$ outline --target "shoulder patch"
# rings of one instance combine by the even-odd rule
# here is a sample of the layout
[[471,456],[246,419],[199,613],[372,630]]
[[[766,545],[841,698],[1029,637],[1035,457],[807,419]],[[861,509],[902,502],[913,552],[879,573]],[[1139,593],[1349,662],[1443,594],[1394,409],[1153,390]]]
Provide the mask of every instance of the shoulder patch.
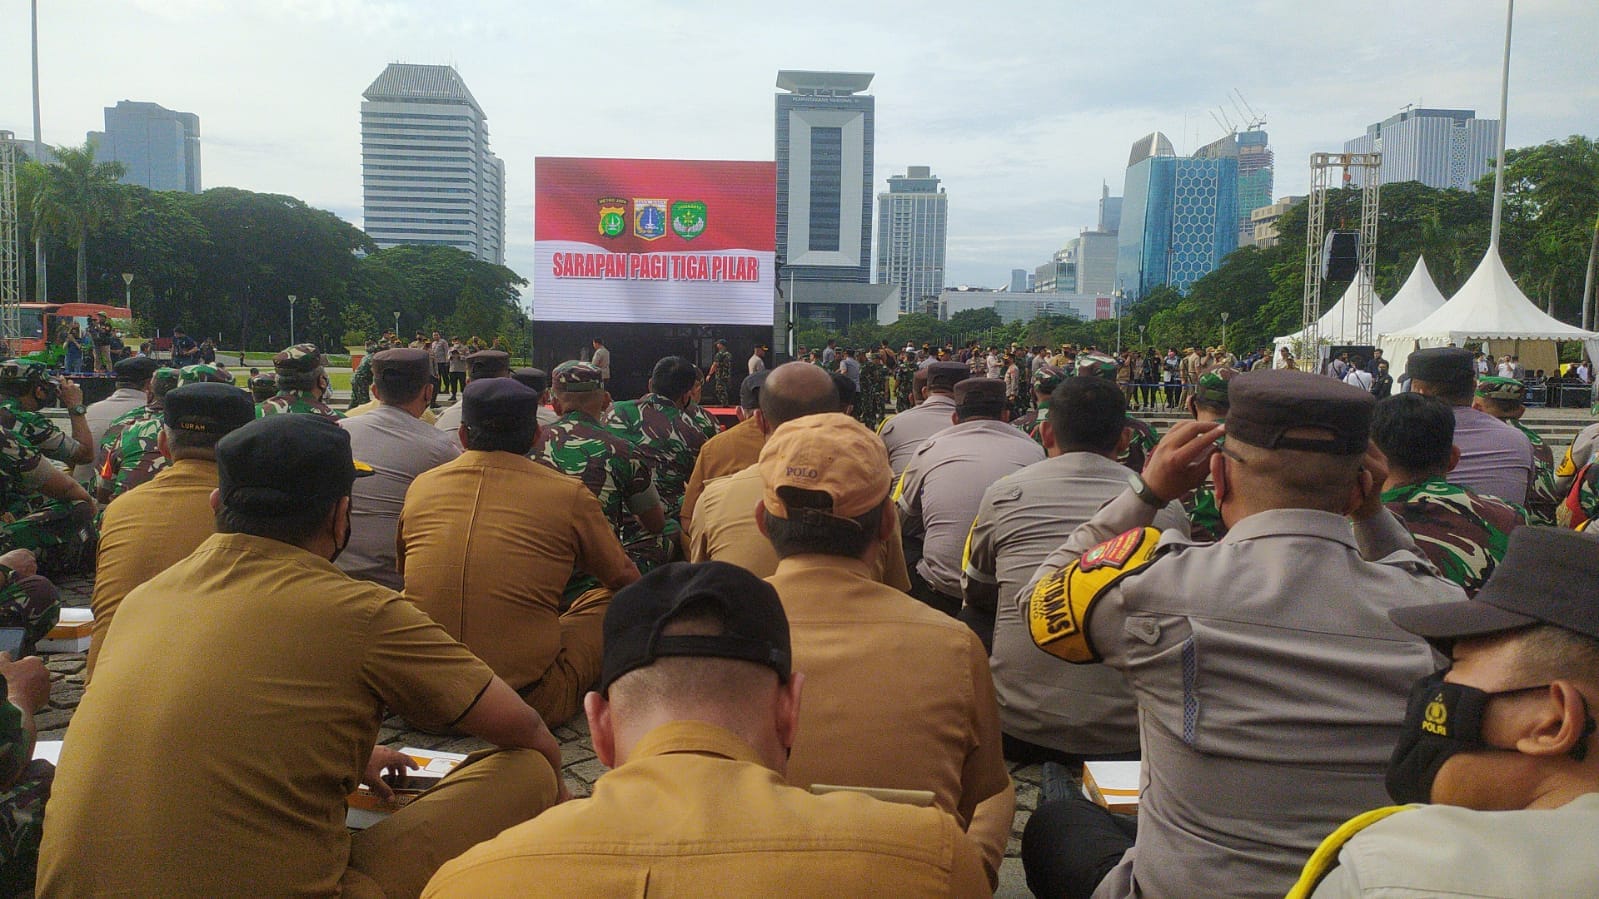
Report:
[[1036,646],[1048,653],[1069,662],[1081,664],[1101,661],[1089,637],[1087,624],[1094,602],[1122,577],[1147,565],[1153,560],[1159,540],[1159,531],[1152,527],[1131,530],[1092,549],[1076,562],[1040,581],[1028,597],[1027,616],[1030,635]]

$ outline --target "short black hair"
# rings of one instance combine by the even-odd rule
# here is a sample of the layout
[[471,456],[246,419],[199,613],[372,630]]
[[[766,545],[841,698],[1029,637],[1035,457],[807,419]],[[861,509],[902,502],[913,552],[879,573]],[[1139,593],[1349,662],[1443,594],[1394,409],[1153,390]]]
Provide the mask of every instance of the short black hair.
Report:
[[844,374],[837,372],[830,372],[839,400],[839,409],[852,408],[858,403],[860,392],[856,382]]
[[214,449],[217,443],[225,434],[208,433],[178,428],[167,427],[166,431],[168,448],[175,452],[179,450],[209,450]]
[[779,558],[808,553],[857,558],[864,552],[876,535],[882,504],[857,518],[848,519],[830,515],[833,505],[831,496],[825,492],[793,487],[779,487],[778,494],[786,506],[790,517],[784,518],[765,511],[765,522],[770,542]]
[[468,426],[464,446],[465,450],[482,451],[502,451],[525,456],[534,446],[538,430],[536,421],[530,421],[523,427],[510,430],[502,430]]
[[1056,445],[1062,452],[1077,451],[1109,452],[1115,450],[1127,425],[1126,398],[1121,389],[1111,380],[1092,377],[1067,377],[1052,393],[1047,419],[1053,433]]
[[417,399],[431,382],[427,379],[410,380],[403,378],[382,378],[374,381],[370,386],[371,393],[384,403],[390,405],[404,405]]
[[649,384],[651,392],[670,398],[676,398],[688,393],[701,378],[700,372],[694,363],[682,356],[668,356],[659,360],[652,369]]
[[1386,397],[1376,404],[1371,423],[1371,438],[1393,465],[1412,474],[1447,469],[1455,428],[1455,418],[1452,408],[1441,399],[1411,392]]
[[215,513],[215,530],[221,534],[236,533],[265,538],[296,546],[303,546],[322,524],[337,503],[337,499],[318,503],[313,499],[308,499],[306,508],[292,515],[280,516],[268,516],[252,514],[232,509],[224,503]]

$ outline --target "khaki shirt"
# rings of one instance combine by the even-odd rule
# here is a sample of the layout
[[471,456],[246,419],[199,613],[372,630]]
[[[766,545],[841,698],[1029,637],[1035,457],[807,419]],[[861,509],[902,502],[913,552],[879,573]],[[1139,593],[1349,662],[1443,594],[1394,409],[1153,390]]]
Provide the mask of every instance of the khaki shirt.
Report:
[[[768,538],[760,532],[754,510],[763,497],[764,487],[759,468],[752,466],[737,473],[708,482],[685,542],[685,556],[690,562],[720,561],[740,566],[759,577],[768,577],[777,571],[779,560]],[[897,517],[892,530],[872,566],[873,579],[902,592],[910,593],[911,587]]]
[[215,461],[182,458],[162,470],[151,481],[123,495],[106,507],[102,521],[91,606],[94,616],[92,639],[85,670],[85,682],[91,679],[117,607],[131,591],[190,554],[215,532],[210,497],[218,484],[218,470]]
[[756,464],[767,437],[757,425],[754,418],[750,417],[708,440],[701,448],[691,475],[686,485],[680,517],[684,531],[688,530],[698,500],[707,481],[737,473]]
[[849,792],[818,796],[788,785],[779,774],[763,766],[752,748],[733,732],[697,721],[677,721],[654,728],[635,745],[626,763],[598,779],[591,797],[561,804],[444,864],[422,895],[429,897],[776,896],[827,899],[842,896],[987,896],[991,894],[977,855],[949,816],[937,810],[882,802]]
[[[836,556],[802,555],[783,559],[768,581],[776,588],[789,619],[794,670],[806,674],[805,696],[787,776],[795,785],[827,784],[932,791],[937,804],[967,829],[979,803],[1007,791],[1011,782],[1003,757],[993,684],[984,647],[968,626],[872,579],[864,562]],[[1006,832],[995,845],[979,846],[995,869],[1004,853]]]
[[579,481],[519,455],[506,452],[469,451],[454,460],[417,476],[407,494],[397,530],[398,566],[405,579],[405,595],[517,689],[539,680],[560,651],[559,602],[575,566],[608,584],[618,582],[632,567],[593,494]]
[[404,579],[397,570],[396,530],[407,491],[417,475],[456,458],[461,452],[456,441],[400,408],[383,405],[363,416],[341,420],[340,425],[350,434],[352,456],[373,468],[374,476],[357,479],[352,488],[349,543],[335,565],[355,578],[372,581],[395,590],[403,590]]
[[893,475],[897,479],[904,470],[915,452],[927,438],[951,426],[956,408],[952,395],[930,393],[922,403],[888,418],[878,432],[887,450]]
[[52,896],[104,895],[122,892],[162,896],[332,895],[337,889],[349,856],[345,797],[358,786],[386,708],[426,726],[445,727],[465,716],[492,679],[491,670],[395,592],[347,577],[326,560],[284,542],[238,534],[217,534],[179,563],[128,594],[113,623],[92,685],[79,704],[55,777],[39,864],[39,893]]
[[[1059,642],[1086,641],[1106,665],[1124,674],[1139,701],[1143,780],[1136,845],[1093,893],[1099,899],[1135,895],[1280,897],[1293,885],[1301,867],[1324,836],[1357,813],[1388,803],[1383,780],[1413,683],[1435,670],[1435,658],[1425,641],[1392,625],[1387,611],[1402,606],[1464,600],[1462,590],[1438,576],[1396,519],[1384,509],[1353,531],[1348,520],[1325,511],[1282,509],[1257,513],[1235,523],[1219,543],[1195,545],[1175,534],[1162,535],[1152,562],[1112,580],[1081,613],[1082,629]],[[1150,524],[1156,511],[1127,490],[1100,511],[1040,566],[1037,581],[1053,580],[1057,571],[1103,540]],[[1074,609],[1089,597],[1072,596]]]
[[[1131,752],[1138,750],[1137,703],[1122,675],[1102,665],[1072,665],[1035,647],[1015,598],[1040,565],[1074,528],[1092,518],[1101,506],[1128,488],[1129,471],[1117,462],[1094,453],[1076,452],[1050,458],[1000,479],[986,490],[966,547],[962,585],[978,582],[998,587],[990,665],[994,677],[1002,728],[1008,735],[1079,756]],[[1180,505],[1174,502],[1156,516],[1155,526],[1187,535],[1189,525]]]
[[922,539],[923,557],[916,565],[919,574],[937,591],[950,597],[961,597],[961,560],[965,543],[986,489],[998,479],[1045,459],[1042,447],[1009,423],[995,420],[978,419],[951,426],[928,438],[912,457],[894,491],[904,533]]

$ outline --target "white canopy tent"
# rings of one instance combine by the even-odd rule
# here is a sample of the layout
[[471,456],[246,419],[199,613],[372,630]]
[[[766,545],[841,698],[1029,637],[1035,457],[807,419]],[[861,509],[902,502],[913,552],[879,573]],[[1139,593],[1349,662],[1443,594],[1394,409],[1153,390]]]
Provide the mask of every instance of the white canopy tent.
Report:
[[1445,305],[1446,299],[1437,288],[1426,265],[1424,257],[1418,257],[1410,275],[1381,312],[1374,317],[1373,335],[1380,341],[1383,336],[1405,329],[1420,322]]
[[[1357,299],[1359,290],[1366,277],[1363,271],[1357,273],[1340,299],[1318,319],[1318,336],[1324,346],[1355,343],[1356,335]],[[1302,329],[1289,335],[1274,338],[1274,359],[1281,347],[1287,347],[1298,356],[1316,358],[1320,356],[1316,349],[1304,345],[1306,331]],[[1381,333],[1380,323],[1386,310],[1383,300],[1373,292],[1373,335]]]
[[1590,358],[1599,358],[1599,334],[1564,323],[1538,309],[1514,284],[1500,257],[1496,246],[1491,246],[1478,267],[1453,298],[1425,318],[1408,327],[1383,334],[1380,344],[1395,373],[1402,372],[1410,354],[1417,349],[1452,345],[1463,346],[1469,341],[1482,341],[1488,353],[1518,355],[1527,369],[1556,370],[1555,341],[1583,341]]

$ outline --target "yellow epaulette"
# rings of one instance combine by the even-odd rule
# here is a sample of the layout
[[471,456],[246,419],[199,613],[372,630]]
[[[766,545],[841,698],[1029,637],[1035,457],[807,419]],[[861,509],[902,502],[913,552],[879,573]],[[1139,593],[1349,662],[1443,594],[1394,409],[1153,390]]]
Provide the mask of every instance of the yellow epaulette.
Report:
[[1148,565],[1153,561],[1160,534],[1154,527],[1133,529],[1094,547],[1069,566],[1042,580],[1036,585],[1028,600],[1028,624],[1033,643],[1046,652],[1071,663],[1086,664],[1102,660],[1089,639],[1087,625],[1093,604],[1111,586],[1124,576]]
[[1327,836],[1309,858],[1297,882],[1287,894],[1286,899],[1308,899],[1322,879],[1336,866],[1338,856],[1343,846],[1359,832],[1376,823],[1396,813],[1415,807],[1410,805],[1397,805],[1378,808],[1361,814],[1344,823]]

